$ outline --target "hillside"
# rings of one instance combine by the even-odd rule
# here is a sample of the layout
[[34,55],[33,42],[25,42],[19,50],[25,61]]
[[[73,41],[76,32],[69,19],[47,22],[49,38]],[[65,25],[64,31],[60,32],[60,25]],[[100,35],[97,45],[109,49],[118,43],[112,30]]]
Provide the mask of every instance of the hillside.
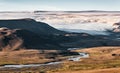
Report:
[[25,19],[18,19],[4,20],[0,20],[0,27],[6,27],[12,29],[23,29],[36,33],[40,35],[40,34],[49,35],[59,34],[63,34],[64,32],[58,30],[52,27],[45,23],[39,22],[36,21],[32,19],[27,18]]
[[56,41],[55,41],[56,39],[51,39],[52,37],[54,38],[56,35],[56,37],[60,35],[64,35],[66,33],[62,31],[60,31],[52,27],[45,23],[39,22],[34,21],[36,20],[30,19],[16,19],[14,20],[0,20],[0,47],[1,47],[0,50],[16,50],[21,48],[32,49],[43,49],[58,48],[60,47]]

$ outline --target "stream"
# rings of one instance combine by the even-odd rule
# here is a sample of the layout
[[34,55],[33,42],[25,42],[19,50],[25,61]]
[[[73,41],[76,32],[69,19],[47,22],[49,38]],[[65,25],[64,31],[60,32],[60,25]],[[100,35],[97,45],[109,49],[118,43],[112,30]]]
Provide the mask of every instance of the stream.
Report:
[[53,65],[63,63],[61,62],[49,62],[51,63],[41,64],[32,64],[20,65],[5,65],[0,67],[1,68],[18,68],[31,67],[43,66],[48,65]]
[[[57,61],[59,62],[51,62],[43,64],[32,64],[20,65],[21,64],[15,65],[8,65],[0,66],[0,68],[18,68],[31,67],[43,66],[48,65],[54,65],[62,63],[62,61]],[[89,56],[89,54],[82,52],[77,53],[80,54],[76,56],[72,56],[67,59],[67,60],[72,61],[80,61],[81,58],[88,58]],[[67,50],[74,50],[79,48],[70,48]]]

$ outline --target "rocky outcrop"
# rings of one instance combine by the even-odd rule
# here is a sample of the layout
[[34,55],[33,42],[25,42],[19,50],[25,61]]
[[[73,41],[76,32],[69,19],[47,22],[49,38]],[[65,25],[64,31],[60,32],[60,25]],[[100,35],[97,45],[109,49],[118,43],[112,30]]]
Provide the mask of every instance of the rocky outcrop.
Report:
[[120,32],[120,22],[116,23],[113,24],[114,27],[113,32]]
[[23,48],[23,40],[21,38],[17,37],[18,36],[14,34],[15,32],[15,30],[13,30],[6,28],[0,28],[0,50],[7,51],[17,50]]

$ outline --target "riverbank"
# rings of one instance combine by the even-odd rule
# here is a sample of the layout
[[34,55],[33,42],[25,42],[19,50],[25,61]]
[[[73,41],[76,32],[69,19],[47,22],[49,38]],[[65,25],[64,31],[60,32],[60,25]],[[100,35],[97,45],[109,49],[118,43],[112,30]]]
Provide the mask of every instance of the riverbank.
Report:
[[26,65],[24,66],[29,66],[29,63],[31,67],[31,64],[34,65],[50,64],[56,62],[54,63],[59,62],[66,60],[71,56],[77,56],[81,55],[77,52],[73,52],[69,50],[20,50],[18,51],[12,51],[4,52],[0,52],[0,66],[6,66],[11,65],[15,66],[16,64],[16,66],[21,65],[21,66]]
[[[62,72],[63,73],[119,73],[120,72],[120,68],[109,68],[107,69],[102,69],[92,70],[88,70],[78,71],[74,71]],[[60,72],[55,72],[58,73],[62,73]]]
[[[67,61],[63,64],[63,68],[52,71],[51,73],[53,72],[56,73],[81,73],[79,72],[84,73],[102,73],[100,72],[107,73],[118,73],[120,71],[118,70],[120,67],[120,55],[119,57],[120,51],[120,47],[95,47],[93,48],[89,48],[77,50],[75,50],[73,51],[80,52],[86,52],[90,54],[90,57],[86,59],[82,59],[81,61],[75,62],[76,61],[72,62],[74,61],[70,62],[72,61]],[[116,72],[117,70],[118,72]]]

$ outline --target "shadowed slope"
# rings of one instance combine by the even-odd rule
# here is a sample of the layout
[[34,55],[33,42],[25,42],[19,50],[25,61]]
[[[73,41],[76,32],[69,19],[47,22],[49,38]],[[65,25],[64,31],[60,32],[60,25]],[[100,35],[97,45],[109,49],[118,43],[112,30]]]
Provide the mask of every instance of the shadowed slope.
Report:
[[53,34],[63,34],[64,32],[58,30],[52,27],[45,23],[39,22],[34,21],[36,20],[30,19],[16,19],[12,20],[0,20],[0,27],[6,27],[12,29],[23,29],[31,31],[38,34],[46,34],[44,35]]
[[[0,20],[0,29],[1,27],[0,35],[1,33],[0,38],[0,47],[1,45],[0,49],[3,50],[14,50],[19,49],[22,47],[19,45],[23,45],[21,46],[28,49],[47,49],[60,48],[60,47],[56,41],[54,40],[56,39],[50,39],[53,37],[58,35],[62,35],[66,33],[62,31],[60,31],[52,27],[45,23],[39,22],[34,21],[36,20],[30,19],[16,19],[14,20]],[[4,27],[6,28],[3,28]]]

